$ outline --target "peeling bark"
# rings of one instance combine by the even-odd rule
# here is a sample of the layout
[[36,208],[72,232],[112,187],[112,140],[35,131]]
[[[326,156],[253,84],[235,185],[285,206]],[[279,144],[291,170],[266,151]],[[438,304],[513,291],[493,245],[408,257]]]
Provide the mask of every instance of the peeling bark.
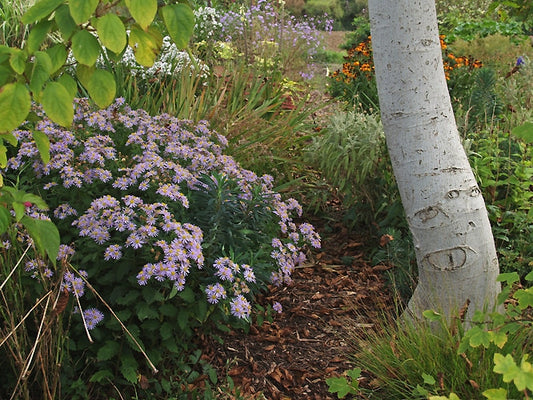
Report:
[[440,310],[449,316],[470,301],[467,319],[475,310],[493,306],[500,287],[496,280],[499,271],[494,242],[484,202],[460,140],[445,79],[434,0],[369,0],[374,59],[382,119],[391,160],[409,225],[413,236],[419,272],[419,282],[408,308],[417,316],[429,308]]

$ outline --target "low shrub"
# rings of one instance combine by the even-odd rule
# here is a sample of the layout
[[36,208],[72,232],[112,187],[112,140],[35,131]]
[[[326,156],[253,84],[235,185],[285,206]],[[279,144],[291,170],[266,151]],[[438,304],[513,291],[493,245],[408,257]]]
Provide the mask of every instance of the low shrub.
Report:
[[[304,245],[320,246],[320,239],[309,223],[294,223],[293,216],[301,216],[301,207],[294,199],[284,201],[272,189],[272,177],[258,175],[243,168],[229,156],[223,154],[226,138],[210,130],[205,121],[194,124],[164,114],[152,117],[142,110],[132,110],[119,99],[106,110],[92,111],[84,99],[77,101],[74,124],[71,130],[62,129],[44,118],[32,128],[47,135],[50,141],[50,162],[43,165],[29,129],[33,127],[31,122],[14,132],[20,144],[17,152],[9,160],[5,178],[21,189],[40,193],[51,209],[49,214],[29,203],[26,213],[53,220],[57,225],[63,242],[58,259],[67,269],[62,278],[62,285],[70,294],[69,310],[86,310],[81,314],[74,314],[67,344],[68,360],[63,363],[65,395],[101,398],[110,395],[109,381],[128,397],[138,390],[150,399],[180,392],[182,383],[176,375],[176,365],[183,365],[197,333],[212,331],[217,326],[246,327],[252,313],[254,295],[267,289],[268,285],[287,283],[296,264],[305,259]],[[48,265],[36,257],[26,268],[44,274]],[[163,373],[153,377],[147,367],[157,365]]]

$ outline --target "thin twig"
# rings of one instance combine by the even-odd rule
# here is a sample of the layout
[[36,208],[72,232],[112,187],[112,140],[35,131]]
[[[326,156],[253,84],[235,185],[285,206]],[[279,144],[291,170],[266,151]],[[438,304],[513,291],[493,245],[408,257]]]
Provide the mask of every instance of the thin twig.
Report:
[[0,287],[0,292],[13,274],[22,261],[26,254],[29,250],[31,247],[31,245],[28,245],[28,246],[20,258],[15,266],[11,271],[4,281]]
[[15,333],[15,332],[18,328],[25,320],[34,309],[46,298],[53,292],[51,291],[50,291],[42,297],[26,314],[23,318],[13,329],[2,341],[0,344],[0,347],[8,340],[11,335]]
[[82,320],[85,331],[87,336],[90,343],[94,343],[94,342],[89,332],[86,322],[82,307],[81,306],[77,293],[74,293],[74,296],[76,299]]
[[123,330],[127,333],[139,349],[148,362],[154,373],[155,374],[159,373],[157,369],[141,346],[136,339],[126,327],[108,304],[92,286],[84,276],[79,273],[72,265],[69,266],[80,276],[87,286],[98,298],[107,308],[113,316],[118,322],[121,326]]

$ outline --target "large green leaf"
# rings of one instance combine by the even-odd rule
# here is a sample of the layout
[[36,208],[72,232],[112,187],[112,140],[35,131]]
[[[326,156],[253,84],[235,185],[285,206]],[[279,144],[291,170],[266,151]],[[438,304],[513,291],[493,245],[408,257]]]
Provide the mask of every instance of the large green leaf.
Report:
[[98,6],[99,0],[69,0],[69,7],[70,13],[73,19],[77,24],[81,24],[87,21],[92,15]]
[[21,220],[22,223],[27,230],[34,242],[39,252],[43,255],[48,255],[48,257],[55,267],[60,243],[60,236],[57,227],[50,220],[39,220],[24,216]]
[[135,27],[131,29],[129,40],[129,44],[132,48],[134,52],[136,60],[139,64],[148,67],[152,66],[160,50],[162,43],[162,35],[155,29],[149,29],[147,32]]
[[18,74],[23,74],[25,70],[26,66],[27,56],[25,52],[19,49],[13,48],[11,54],[10,60],[9,60],[11,68]]
[[194,14],[191,8],[185,4],[180,3],[166,6],[161,9],[163,19],[171,38],[179,49],[183,49],[187,47],[190,38],[193,32],[195,24],[195,19]]
[[512,134],[522,139],[527,143],[533,143],[533,123],[531,122],[526,122],[521,125],[514,128],[511,131]]
[[152,22],[157,12],[158,5],[157,4],[157,0],[126,0],[126,5],[129,11],[132,16],[142,29],[146,30],[147,28]]
[[77,83],[76,82],[70,75],[66,74],[62,74],[57,80],[57,82],[64,86],[68,93],[73,100],[76,96],[78,91]]
[[86,30],[81,30],[75,34],[72,38],[72,48],[73,54],[77,61],[82,64],[89,66],[91,66],[95,64],[97,60],[100,53],[101,48],[97,38]]
[[96,69],[96,67],[94,66],[89,67],[82,64],[78,64],[76,70],[76,75],[79,80],[86,89],[90,78]]
[[61,33],[63,40],[67,41],[78,28],[77,24],[73,19],[70,13],[68,5],[63,5],[56,10],[55,15],[55,21]]
[[113,74],[106,70],[96,69],[89,80],[86,88],[88,91],[90,96],[97,105],[102,108],[109,106],[114,100],[116,92],[116,83]]
[[39,130],[33,130],[32,134],[34,141],[42,159],[43,163],[47,164],[50,160],[50,142],[47,135]]
[[46,52],[50,58],[51,62],[51,67],[50,74],[54,74],[56,72],[65,64],[67,57],[67,51],[65,45],[61,44],[56,45],[51,47],[46,50]]
[[61,83],[56,82],[52,82],[48,84],[43,92],[42,99],[42,103],[44,110],[50,119],[62,126],[68,127],[72,124],[74,112],[73,109],[73,98],[69,92]]
[[127,37],[124,25],[118,16],[114,14],[108,14],[98,19],[97,26],[97,32],[100,39],[106,48],[116,53],[120,53],[125,47],[127,43]]
[[7,147],[1,143],[0,144],[0,168],[5,168],[7,165]]
[[8,84],[0,88],[0,132],[9,132],[17,128],[24,121],[30,110],[31,106],[31,97],[26,87],[20,83],[16,83],[12,84]]
[[31,54],[40,49],[40,47],[47,35],[52,25],[52,21],[44,20],[33,26],[28,36],[26,43],[25,49]]
[[52,13],[58,6],[64,2],[64,0],[39,0],[23,15],[21,20],[23,24],[30,24],[40,20],[46,17]]
[[29,87],[35,97],[39,97],[41,91],[44,84],[50,77],[50,72],[52,68],[52,62],[48,54],[41,51],[35,53],[33,66],[30,80]]

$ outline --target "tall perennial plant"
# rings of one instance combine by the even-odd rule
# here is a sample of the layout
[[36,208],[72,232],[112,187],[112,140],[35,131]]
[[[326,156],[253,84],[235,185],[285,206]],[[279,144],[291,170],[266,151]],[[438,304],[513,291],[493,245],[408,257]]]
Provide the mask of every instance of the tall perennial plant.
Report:
[[[58,226],[63,243],[58,258],[68,267],[63,279],[63,286],[73,297],[72,306],[85,307],[81,315],[96,344],[91,347],[83,335],[72,335],[75,351],[87,351],[95,355],[97,372],[90,377],[94,382],[104,381],[119,371],[129,383],[137,383],[140,352],[143,348],[154,363],[162,362],[171,354],[180,354],[184,337],[215,323],[238,323],[251,318],[253,295],[273,284],[278,285],[289,283],[295,266],[305,260],[304,246],[320,247],[320,238],[309,223],[296,224],[293,218],[301,215],[301,206],[293,199],[283,201],[280,195],[272,190],[272,176],[260,176],[241,167],[229,156],[223,154],[226,138],[210,130],[205,120],[195,124],[177,119],[167,114],[152,117],[142,110],[133,110],[120,99],[105,110],[93,111],[85,99],[76,100],[74,123],[71,129],[61,128],[44,117],[35,124],[27,122],[14,133],[21,145],[8,161],[5,179],[19,182],[21,188],[39,192],[51,208],[49,214],[28,203],[26,212],[52,219]],[[30,131],[31,126],[46,134],[50,141],[50,163],[43,164]],[[53,274],[52,268],[37,257],[26,264],[29,273]],[[110,307],[135,340],[121,340],[121,327],[105,308]],[[280,304],[274,303],[272,308],[280,312]]]

